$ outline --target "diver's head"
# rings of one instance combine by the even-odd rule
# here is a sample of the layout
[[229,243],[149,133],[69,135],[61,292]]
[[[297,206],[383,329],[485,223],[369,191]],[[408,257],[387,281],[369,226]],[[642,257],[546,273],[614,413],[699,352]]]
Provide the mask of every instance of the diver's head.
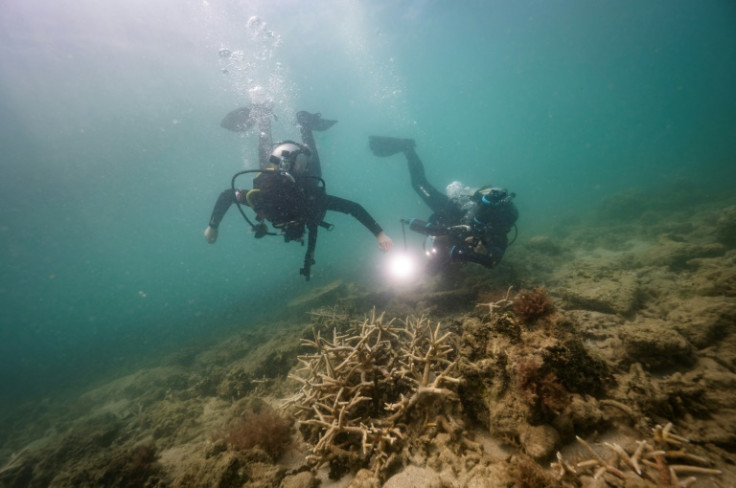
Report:
[[516,195],[512,191],[510,194],[506,188],[486,186],[476,192],[476,198],[480,200],[480,202],[488,206],[498,206],[510,203]]
[[302,174],[306,172],[311,161],[312,152],[307,146],[288,140],[278,143],[272,152],[268,162],[273,165],[274,169],[295,174]]

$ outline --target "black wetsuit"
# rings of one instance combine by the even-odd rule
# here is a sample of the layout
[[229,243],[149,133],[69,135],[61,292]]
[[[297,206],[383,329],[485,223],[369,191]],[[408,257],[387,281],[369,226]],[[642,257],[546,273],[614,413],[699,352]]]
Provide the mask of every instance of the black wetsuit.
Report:
[[439,191],[430,184],[427,179],[425,174],[423,164],[414,149],[405,151],[411,178],[411,184],[417,194],[421,197],[434,213],[430,219],[431,223],[436,223],[442,225],[457,225],[465,214],[463,210],[445,194]]
[[[404,150],[411,178],[411,184],[415,191],[434,212],[429,219],[430,223],[437,224],[448,227],[460,225],[468,225],[472,230],[472,236],[480,240],[485,248],[487,258],[467,249],[459,260],[474,261],[489,267],[495,266],[502,258],[508,245],[508,235],[518,218],[518,211],[511,201],[490,209],[486,215],[487,217],[485,225],[475,221],[474,217],[478,201],[472,202],[467,208],[436,189],[427,180],[421,160],[413,149]],[[451,246],[451,241],[444,245]]]

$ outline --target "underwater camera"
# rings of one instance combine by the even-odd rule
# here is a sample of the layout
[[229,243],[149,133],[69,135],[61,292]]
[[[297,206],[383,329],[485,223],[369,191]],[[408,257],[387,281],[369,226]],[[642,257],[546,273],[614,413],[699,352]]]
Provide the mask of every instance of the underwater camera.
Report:
[[424,244],[426,256],[440,264],[455,262],[473,262],[489,268],[495,264],[494,260],[488,255],[476,252],[475,248],[480,242],[470,226],[465,225],[447,226],[431,223],[417,219],[401,219],[402,225],[408,225],[410,230],[419,233],[428,237]]

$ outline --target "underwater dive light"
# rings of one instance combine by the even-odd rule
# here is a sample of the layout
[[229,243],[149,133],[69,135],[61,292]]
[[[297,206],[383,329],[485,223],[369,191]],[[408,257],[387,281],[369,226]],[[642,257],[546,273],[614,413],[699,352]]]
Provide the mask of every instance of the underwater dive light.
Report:
[[388,264],[388,273],[393,280],[400,282],[405,282],[414,278],[418,272],[418,266],[415,257],[409,252],[407,242],[405,226],[409,221],[401,218],[403,239],[403,249],[390,258]]
[[389,273],[394,280],[401,281],[405,281],[414,277],[417,270],[416,262],[407,252],[402,252],[390,258],[389,265]]

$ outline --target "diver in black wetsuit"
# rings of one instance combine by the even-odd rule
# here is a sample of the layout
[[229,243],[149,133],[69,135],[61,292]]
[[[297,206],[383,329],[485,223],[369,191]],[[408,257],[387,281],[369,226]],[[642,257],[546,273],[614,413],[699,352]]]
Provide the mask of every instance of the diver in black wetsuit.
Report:
[[301,274],[310,279],[311,266],[315,264],[314,254],[319,226],[331,228],[323,219],[327,211],[335,211],[351,215],[364,225],[376,238],[380,251],[387,252],[392,248],[392,242],[379,225],[361,205],[352,201],[326,194],[321,174],[321,165],[312,131],[325,131],[337,121],[322,119],[320,115],[302,111],[296,113],[303,143],[283,141],[272,150],[270,108],[262,106],[241,107],[226,116],[220,125],[232,131],[244,131],[258,123],[259,143],[258,152],[261,171],[253,181],[253,190],[227,189],[221,193],[215,205],[204,234],[207,241],[212,244],[217,240],[219,223],[233,203],[250,206],[255,212],[258,224],[252,226],[256,237],[260,238],[269,233],[264,220],[269,221],[283,236],[286,242],[292,241],[304,242],[305,228],[307,232],[307,249]]
[[508,235],[518,218],[518,211],[512,201],[515,195],[502,188],[485,186],[474,192],[457,181],[448,185],[447,194],[440,192],[429,183],[426,177],[423,165],[415,150],[415,140],[378,136],[369,136],[369,147],[375,156],[386,157],[403,152],[407,161],[413,188],[434,213],[430,217],[428,223],[409,221],[411,229],[432,236],[431,248],[428,253],[436,259],[439,265],[449,262],[475,262],[489,268],[493,267],[500,262],[509,244]]

